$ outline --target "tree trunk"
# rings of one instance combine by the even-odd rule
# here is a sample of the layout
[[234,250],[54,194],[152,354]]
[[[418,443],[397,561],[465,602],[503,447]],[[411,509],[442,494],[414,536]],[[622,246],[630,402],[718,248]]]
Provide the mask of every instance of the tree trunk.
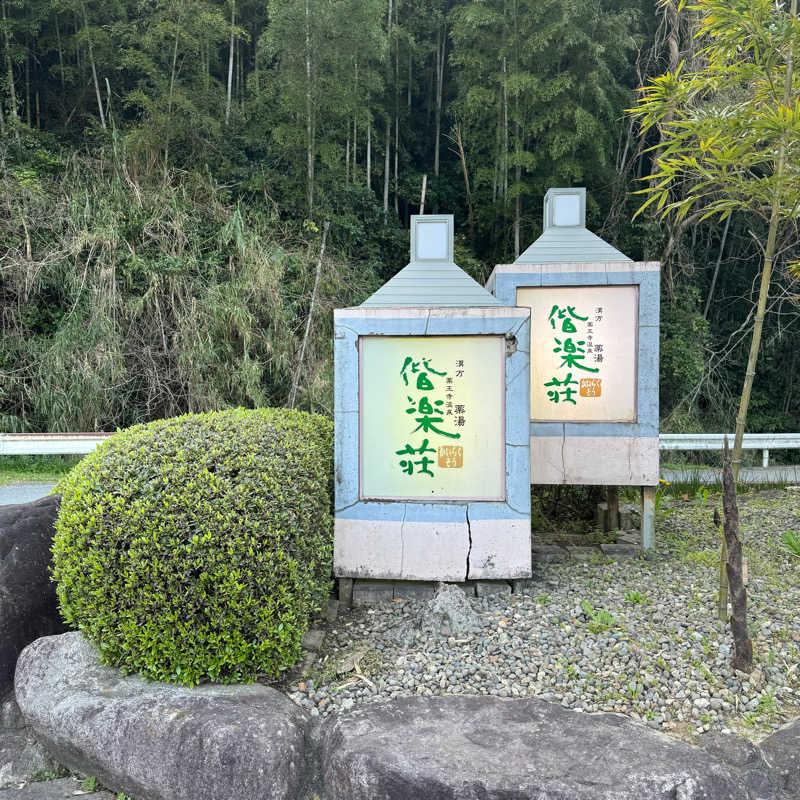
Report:
[[720,247],[706,303],[703,314],[704,317],[707,321],[709,311],[715,288],[720,268],[721,261],[725,246],[730,223],[733,213],[727,217],[723,233],[721,240]]
[[177,67],[177,59],[179,39],[179,32],[176,27],[174,44],[168,96],[167,133],[165,138],[164,173],[164,182],[168,177],[168,164],[170,139],[171,119],[172,103]]
[[[386,136],[384,158],[383,212],[384,216],[384,223],[388,220],[389,197],[390,167],[391,131],[391,117],[387,112],[386,119]],[[387,15],[387,52],[388,54],[386,72],[386,76],[387,90],[389,85],[391,77],[392,33],[392,24],[393,0],[388,0]]]
[[[82,77],[83,69],[81,55],[81,49],[79,45],[79,41],[77,36],[73,37],[75,48],[75,55],[77,70]],[[80,19],[75,12],[73,22],[73,33],[77,34],[80,29]]]
[[498,194],[500,187],[500,165],[501,143],[502,119],[502,101],[499,101],[497,107],[498,113],[495,134],[494,160],[493,181],[493,187],[492,200],[494,204],[497,200]]
[[507,80],[507,64],[505,56],[502,63],[503,77],[503,144],[501,170],[502,170],[502,182],[504,203],[507,202],[508,188],[508,144],[509,140],[508,119],[508,103]]
[[368,189],[371,189],[371,121],[369,119],[367,129],[366,161],[366,185]]
[[56,13],[55,18],[55,26],[57,38],[57,43],[60,71],[60,79],[62,90],[65,90],[65,79],[64,64],[62,43],[60,33],[60,28],[58,20],[58,16]]
[[[106,131],[106,124],[105,117],[95,62],[93,54],[93,49],[91,37],[89,30],[88,17],[88,13],[85,1],[82,5],[87,42],[88,51],[92,76],[102,129]],[[172,95],[172,81],[170,87],[170,104]]]
[[356,115],[354,112],[353,125],[353,136],[352,151],[353,155],[352,160],[352,177],[353,183],[356,183],[357,150],[357,120]]
[[399,119],[397,115],[395,118],[395,136],[394,159],[394,181],[393,185],[394,205],[395,214],[399,216],[398,180],[398,175],[399,159],[398,155],[399,149]]
[[351,142],[349,132],[349,120],[347,125],[348,133],[346,141],[345,168],[345,180],[346,184],[349,184],[350,170],[350,144]]
[[[394,205],[395,214],[399,217],[398,184],[398,159],[399,137],[399,108],[400,98],[399,75],[399,42],[395,42],[395,66],[394,75],[395,107],[394,111],[395,123],[394,150],[394,181],[393,185]],[[399,0],[395,8],[395,25],[398,25],[399,9]]]
[[305,44],[306,88],[306,121],[307,143],[307,202],[309,214],[313,212],[314,188],[314,163],[313,140],[312,99],[312,75],[310,13],[310,0],[305,0]]
[[438,178],[440,166],[440,144],[443,83],[445,60],[447,38],[446,33],[446,26],[443,22],[437,35],[437,63],[436,86],[435,133],[434,174]]
[[232,99],[233,71],[234,63],[234,48],[235,4],[235,0],[231,0],[231,15],[229,47],[228,72],[227,81],[227,90],[225,114],[225,126],[227,127],[229,123],[231,109]]
[[411,47],[409,45],[408,69],[407,82],[407,108],[410,113],[412,103],[412,84],[413,62],[413,55]]
[[456,124],[453,129],[454,138],[457,146],[459,157],[461,163],[464,180],[468,211],[468,223],[470,231],[470,239],[473,247],[475,243],[474,229],[473,206],[468,173],[465,153],[460,125]]
[[289,408],[294,408],[298,388],[313,316],[317,295],[321,272],[322,262],[324,255],[327,236],[330,225],[329,221],[325,220],[323,224],[323,231],[319,256],[316,267],[315,278],[309,310],[303,339],[296,369],[288,401]]
[[515,167],[515,177],[516,186],[515,195],[514,237],[514,252],[515,260],[519,257],[520,253],[521,221],[521,197],[520,193],[521,171],[521,167],[519,163]]
[[734,476],[726,437],[724,445],[723,474],[723,492],[724,532],[727,551],[726,573],[730,590],[732,610],[730,623],[734,641],[732,664],[734,669],[749,673],[752,669],[752,643],[748,635],[747,622],[747,598],[742,569],[742,548],[739,536],[739,520],[736,493],[736,481]]
[[236,89],[240,107],[240,112],[244,113],[244,71],[243,60],[244,56],[242,51],[243,47],[243,41],[237,41],[236,52],[238,69],[237,70],[237,84]]
[[31,107],[31,93],[30,70],[30,47],[26,46],[25,69],[25,102],[26,122],[29,128],[32,126]]
[[419,214],[424,216],[425,198],[426,194],[427,178],[427,172],[423,176],[421,192]]
[[[6,7],[5,0],[0,5],[2,12],[2,16],[4,36],[4,48],[6,56],[6,61],[8,80],[8,87],[10,103],[11,125],[16,128],[15,121],[19,119],[18,106],[15,88],[13,69],[10,53],[10,41],[8,31]],[[16,130],[16,138],[19,143],[19,132]]]
[[383,198],[383,207],[384,221],[388,219],[389,199],[390,167],[391,131],[391,119],[387,114],[386,121],[386,137],[385,148],[384,171]]
[[355,109],[353,113],[353,147],[352,170],[352,178],[354,185],[357,181],[356,173],[357,159],[357,128],[358,98],[358,61],[356,58],[354,68],[354,91]]
[[[736,420],[736,427],[732,461],[734,479],[737,480],[740,467],[744,430],[760,344],[775,252],[778,227],[780,219],[780,184],[785,166],[785,151],[786,143],[782,140],[780,144],[776,162],[776,186],[771,209],[767,242],[765,250],[758,302],[746,373]],[[792,104],[793,56],[790,48],[786,61],[786,70],[784,92],[784,105],[789,109]],[[793,21],[797,19],[797,0],[792,0],[790,13]]]

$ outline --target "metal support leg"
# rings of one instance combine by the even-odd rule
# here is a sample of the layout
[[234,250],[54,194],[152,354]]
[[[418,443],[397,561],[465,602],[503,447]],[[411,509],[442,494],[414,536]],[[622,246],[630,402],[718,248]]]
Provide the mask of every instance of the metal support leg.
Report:
[[762,467],[767,468],[769,465],[769,449],[765,448],[762,453]]
[[656,542],[655,531],[655,499],[656,487],[652,486],[643,486],[641,489],[641,543],[642,547],[645,552],[654,550]]

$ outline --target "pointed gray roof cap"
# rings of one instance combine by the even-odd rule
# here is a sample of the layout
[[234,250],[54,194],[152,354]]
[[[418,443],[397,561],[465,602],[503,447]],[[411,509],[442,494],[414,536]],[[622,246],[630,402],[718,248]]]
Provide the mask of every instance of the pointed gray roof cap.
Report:
[[453,215],[413,215],[411,219],[411,262],[360,305],[364,307],[385,307],[498,306],[503,304],[453,262]]
[[586,192],[585,188],[552,188],[546,193],[544,207],[544,232],[517,259],[515,263],[522,264],[600,262],[632,261],[628,257],[585,227],[585,214]]

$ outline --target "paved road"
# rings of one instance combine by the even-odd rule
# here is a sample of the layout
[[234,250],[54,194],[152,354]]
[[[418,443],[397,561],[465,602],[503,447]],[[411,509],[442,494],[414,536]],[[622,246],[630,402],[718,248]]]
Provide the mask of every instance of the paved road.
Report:
[[[738,481],[748,484],[776,484],[781,483],[800,484],[800,466],[772,466],[764,468],[741,468]],[[667,481],[682,481],[692,483],[696,481],[699,484],[721,484],[721,469],[661,469],[661,477]]]
[[29,502],[45,496],[51,491],[55,484],[53,483],[40,483],[26,482],[0,486],[0,506],[5,505]]

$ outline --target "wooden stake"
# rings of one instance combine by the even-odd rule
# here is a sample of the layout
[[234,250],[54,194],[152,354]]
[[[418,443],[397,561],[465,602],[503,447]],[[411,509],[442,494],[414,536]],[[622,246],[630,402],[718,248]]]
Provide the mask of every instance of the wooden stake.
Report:
[[619,495],[617,486],[607,486],[607,518],[609,530],[617,530],[619,527]]
[[419,214],[424,215],[425,198],[426,192],[427,178],[427,174],[424,174],[423,177],[421,194],[420,205],[420,209]]

